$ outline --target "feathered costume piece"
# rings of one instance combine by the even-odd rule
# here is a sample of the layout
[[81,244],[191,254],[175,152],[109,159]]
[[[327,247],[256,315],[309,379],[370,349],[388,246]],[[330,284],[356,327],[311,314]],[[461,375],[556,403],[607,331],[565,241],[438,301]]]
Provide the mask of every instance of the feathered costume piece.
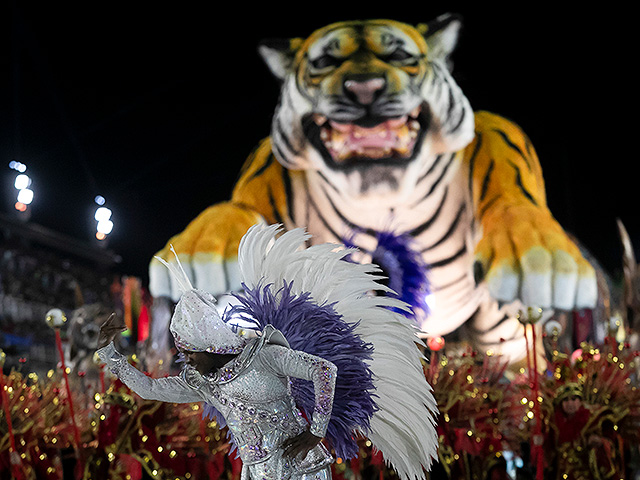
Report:
[[[269,324],[283,334],[291,348],[322,357],[336,365],[340,373],[337,377],[331,419],[325,436],[339,458],[352,458],[358,455],[359,447],[353,436],[353,430],[359,427],[368,432],[371,416],[376,408],[374,400],[375,389],[372,374],[367,364],[371,359],[372,346],[364,343],[354,332],[354,327],[349,325],[328,305],[319,306],[305,293],[298,296],[291,293],[291,284],[275,291],[270,284],[262,288],[250,289],[243,295],[238,295],[241,305],[234,307],[230,314],[253,318],[259,329],[264,331]],[[298,406],[308,418],[312,417],[315,405],[313,383],[307,380],[292,378],[292,393]]]
[[[241,305],[234,310],[244,316],[252,317],[260,329],[270,323],[281,331],[294,348],[325,358],[338,365],[338,379],[349,376],[362,384],[361,391],[367,392],[373,403],[362,410],[362,399],[350,405],[348,399],[335,400],[328,435],[344,435],[351,428],[351,436],[364,435],[382,452],[388,464],[405,480],[424,478],[423,468],[429,469],[437,448],[437,435],[435,429],[436,406],[431,387],[426,382],[421,363],[422,355],[416,345],[420,343],[411,320],[397,311],[409,309],[404,302],[390,296],[374,296],[370,292],[388,289],[376,281],[382,279],[377,265],[352,263],[344,259],[353,251],[337,244],[324,244],[303,248],[309,236],[301,228],[282,233],[279,225],[257,225],[250,228],[240,243],[238,261],[245,292],[238,295]],[[352,346],[359,353],[352,363],[365,362],[373,376],[373,393],[367,372],[357,367],[355,372],[346,371],[349,350]],[[349,439],[330,438],[335,450],[350,455],[355,453]]]
[[[411,308],[411,312],[400,310],[403,314],[413,317],[415,324],[422,324],[429,311],[426,299],[430,288],[427,276],[428,267],[419,252],[418,248],[414,246],[415,240],[409,234],[397,234],[392,231],[382,231],[376,233],[377,246],[372,254],[371,262],[378,265],[388,277],[387,284],[391,290],[390,294],[408,304]],[[349,247],[356,247],[352,239],[343,239],[344,244]]]

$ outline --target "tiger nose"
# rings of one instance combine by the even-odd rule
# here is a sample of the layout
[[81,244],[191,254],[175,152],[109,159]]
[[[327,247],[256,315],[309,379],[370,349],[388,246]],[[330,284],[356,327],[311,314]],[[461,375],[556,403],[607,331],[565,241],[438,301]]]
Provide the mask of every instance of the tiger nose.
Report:
[[386,82],[384,78],[372,78],[364,80],[359,80],[349,79],[344,82],[344,88],[348,93],[353,95],[358,102],[363,105],[368,105],[374,102],[386,85]]

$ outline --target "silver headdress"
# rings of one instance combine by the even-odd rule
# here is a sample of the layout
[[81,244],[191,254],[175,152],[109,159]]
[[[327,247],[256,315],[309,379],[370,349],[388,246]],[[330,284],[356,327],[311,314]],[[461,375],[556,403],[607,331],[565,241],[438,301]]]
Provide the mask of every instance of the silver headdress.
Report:
[[215,297],[208,292],[194,288],[181,265],[173,246],[170,247],[176,258],[176,265],[169,264],[159,257],[155,257],[169,269],[181,292],[181,296],[176,306],[169,326],[176,345],[179,349],[195,352],[205,351],[211,353],[241,353],[247,340],[235,332],[233,327],[227,324],[221,317],[215,304]]

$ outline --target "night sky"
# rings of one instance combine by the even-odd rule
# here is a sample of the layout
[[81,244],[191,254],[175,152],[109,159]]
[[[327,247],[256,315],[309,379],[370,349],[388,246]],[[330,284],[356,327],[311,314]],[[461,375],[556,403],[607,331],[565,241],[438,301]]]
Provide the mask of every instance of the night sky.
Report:
[[449,10],[463,15],[465,27],[454,58],[454,76],[476,109],[490,110],[512,119],[525,130],[537,150],[544,171],[550,208],[562,225],[577,236],[612,274],[620,269],[620,251],[615,219],[621,217],[634,239],[640,235],[640,225],[634,210],[638,188],[635,153],[636,127],[628,117],[638,105],[631,68],[636,56],[631,49],[630,15],[623,13],[553,11],[546,9],[512,12],[494,8],[445,7],[404,4],[403,10],[342,8],[339,12],[325,2],[318,12],[306,1],[304,12],[279,6],[258,11],[244,3],[230,6],[228,13],[213,11],[213,7],[159,7],[150,2],[132,9],[131,4],[85,2],[83,6],[61,6],[61,2],[14,2],[0,5],[1,67],[0,93],[0,212],[14,216],[13,172],[7,166],[12,159],[27,164],[36,196],[30,221],[89,242],[95,233],[93,197],[105,196],[115,225],[107,246],[122,256],[121,272],[146,278],[149,258],[204,208],[229,196],[242,163],[260,139],[269,134],[270,120],[280,89],[257,54],[257,43],[264,38],[303,36],[330,22],[347,19],[385,17],[413,23],[428,21]]

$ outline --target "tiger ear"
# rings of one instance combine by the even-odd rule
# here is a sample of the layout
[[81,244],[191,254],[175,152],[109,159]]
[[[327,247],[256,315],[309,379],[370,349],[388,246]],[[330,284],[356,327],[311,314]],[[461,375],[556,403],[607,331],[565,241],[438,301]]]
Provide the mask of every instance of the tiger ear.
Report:
[[462,16],[455,14],[448,13],[438,17],[432,21],[425,24],[420,24],[416,26],[417,30],[424,36],[428,47],[428,54],[430,58],[443,60],[451,71],[453,66],[450,57],[457,45],[462,25]]
[[258,51],[272,73],[276,78],[282,81],[293,68],[293,63],[297,52],[302,44],[304,39],[296,38],[294,39],[269,39],[261,41],[258,47]]

